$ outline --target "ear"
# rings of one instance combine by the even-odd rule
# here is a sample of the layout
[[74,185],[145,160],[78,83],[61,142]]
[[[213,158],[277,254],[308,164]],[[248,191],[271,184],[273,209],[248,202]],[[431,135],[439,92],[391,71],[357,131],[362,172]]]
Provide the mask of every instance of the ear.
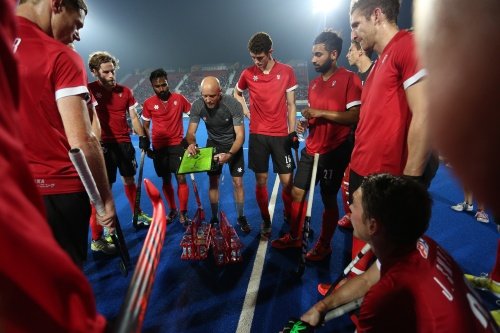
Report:
[[330,52],[330,56],[332,60],[334,60],[338,59],[338,54],[337,50],[334,50]]
[[381,8],[376,7],[378,8],[375,8],[372,14],[372,15],[374,18],[374,23],[380,22],[382,18],[383,14]]
[[370,218],[367,225],[369,234],[371,236],[375,234],[379,231],[380,227],[377,220],[373,218]]
[[63,5],[63,0],[51,0],[52,10],[55,13],[60,13],[62,11]]

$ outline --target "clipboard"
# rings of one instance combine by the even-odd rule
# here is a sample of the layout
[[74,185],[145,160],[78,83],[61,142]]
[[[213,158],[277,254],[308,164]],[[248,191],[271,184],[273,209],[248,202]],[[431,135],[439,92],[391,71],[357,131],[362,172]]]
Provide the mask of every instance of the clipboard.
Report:
[[206,147],[204,148],[199,148],[198,154],[191,156],[186,149],[181,160],[181,162],[177,171],[177,174],[183,174],[204,172],[213,171],[216,169],[218,165],[217,161],[214,161],[213,157],[216,152],[214,147]]

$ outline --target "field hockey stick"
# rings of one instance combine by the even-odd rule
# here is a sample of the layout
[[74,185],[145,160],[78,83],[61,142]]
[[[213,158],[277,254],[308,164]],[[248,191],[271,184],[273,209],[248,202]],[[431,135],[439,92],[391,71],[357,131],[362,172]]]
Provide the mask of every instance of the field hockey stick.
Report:
[[[362,305],[363,297],[360,298],[340,306],[327,312],[321,324],[325,323],[357,309]],[[292,318],[289,321],[281,332],[284,333],[290,333],[294,332],[309,333],[314,332],[316,327],[311,326],[310,324],[299,319]]]
[[[79,148],[74,148],[69,151],[69,156],[79,175],[85,188],[91,202],[94,206],[98,215],[102,217],[105,213],[104,205],[96,184],[83,153]],[[111,234],[112,240],[120,255],[120,270],[125,277],[128,273],[128,268],[130,265],[130,259],[127,247],[123,235],[119,221],[116,215],[115,224],[115,233]]]
[[347,265],[343,271],[331,285],[327,291],[325,295],[325,297],[326,297],[332,293],[339,282],[343,279],[350,273],[352,269],[371,248],[370,244],[365,244],[364,246],[352,261]]
[[190,175],[192,183],[193,189],[193,191],[195,195],[195,197],[199,212],[200,221],[202,221],[205,219],[205,215],[200,198],[199,193],[195,179],[194,175],[192,172]]
[[140,163],[138,173],[138,177],[136,185],[136,192],[134,208],[133,217],[133,224],[134,228],[138,229],[139,228],[138,223],[138,218],[140,211],[140,203],[141,199],[142,187],[143,172],[144,162],[146,154],[145,150],[141,151]]
[[124,301],[121,307],[120,312],[113,331],[119,333],[140,332],[145,316],[147,306],[151,293],[160,258],[160,254],[162,250],[166,233],[167,226],[166,225],[165,208],[159,192],[149,180],[144,180],[146,191],[152,202],[153,206],[153,214],[151,226],[149,229],[140,254]]
[[314,153],[314,159],[310,185],[309,192],[306,214],[304,221],[302,237],[302,245],[301,254],[299,260],[298,270],[296,272],[296,276],[301,277],[305,270],[305,259],[307,251],[309,230],[313,203],[315,185],[317,172],[317,168],[319,159],[319,153]]

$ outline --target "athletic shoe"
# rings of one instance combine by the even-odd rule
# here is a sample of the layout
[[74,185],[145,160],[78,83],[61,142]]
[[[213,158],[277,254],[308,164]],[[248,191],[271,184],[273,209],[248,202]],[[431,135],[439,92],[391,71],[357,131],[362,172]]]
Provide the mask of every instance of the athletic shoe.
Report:
[[271,221],[269,220],[263,220],[262,224],[261,225],[261,237],[264,237],[268,238],[271,234],[272,229],[271,226]]
[[464,201],[464,202],[456,204],[457,205],[451,206],[451,210],[452,209],[458,212],[466,211],[469,212],[473,211],[473,204],[468,204],[468,203]]
[[489,223],[489,217],[487,213],[483,210],[479,210],[475,215],[476,220],[479,222],[485,223]]
[[91,245],[91,250],[95,252],[102,252],[105,254],[110,255],[114,254],[118,251],[117,250],[114,244],[111,244],[102,238],[101,238],[97,240],[92,240]]
[[138,214],[138,218],[137,223],[139,226],[148,227],[150,226],[152,220],[153,219],[146,214],[147,213],[141,212]]
[[352,229],[353,229],[350,217],[348,214],[345,214],[338,222],[338,226],[343,228]]
[[475,288],[481,289],[483,290],[487,290],[493,293],[495,296],[500,298],[500,282],[493,281],[487,274],[481,274],[480,276],[476,276],[467,274],[463,274],[468,282]]
[[312,249],[308,251],[305,258],[309,261],[321,261],[325,259],[326,257],[332,253],[332,250],[329,244],[326,246],[321,243],[323,242],[318,241]]
[[496,310],[490,311],[490,313],[498,326],[500,326],[500,309]]
[[188,217],[187,212],[188,211],[181,211],[180,215],[179,216],[179,223],[180,223],[185,227],[189,226],[191,224],[192,220]]
[[297,248],[301,248],[302,244],[302,240],[299,238],[294,238],[288,233],[282,237],[272,241],[271,244],[272,247],[278,249]]
[[179,213],[177,209],[171,209],[169,213],[166,218],[167,224],[168,225],[170,224],[178,217]]
[[243,232],[248,234],[249,233],[251,232],[251,228],[249,225],[247,220],[245,216],[240,216],[239,218],[238,216],[237,222]]

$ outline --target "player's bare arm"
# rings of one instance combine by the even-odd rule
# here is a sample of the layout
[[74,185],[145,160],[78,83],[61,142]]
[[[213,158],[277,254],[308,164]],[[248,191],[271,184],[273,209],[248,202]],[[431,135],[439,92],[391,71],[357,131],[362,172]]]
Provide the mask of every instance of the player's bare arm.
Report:
[[250,119],[250,112],[247,105],[244,97],[242,92],[240,92],[235,86],[233,93],[233,97],[237,99],[240,104],[242,105],[243,111],[244,116]]
[[236,135],[235,140],[233,144],[227,153],[222,153],[217,155],[219,159],[219,164],[227,163],[232,157],[235,154],[239,151],[244,142],[245,132],[244,133],[244,128],[243,124],[238,126],[234,126],[234,130]]
[[359,118],[360,106],[355,106],[345,110],[322,110],[310,108],[307,108],[301,111],[302,115],[307,119],[314,118],[323,118],[329,121],[335,122],[339,124],[346,125],[352,125],[358,122]]
[[186,140],[188,144],[188,148],[187,149],[188,153],[192,155],[196,155],[198,152],[197,144],[196,143],[196,139],[195,135],[198,127],[198,123],[194,123],[190,122],[188,126],[188,129],[186,135]]
[[135,132],[136,133],[140,136],[144,136],[145,134],[143,127],[140,120],[139,119],[137,111],[135,106],[131,106],[128,110],[132,125],[133,128]]
[[364,273],[348,280],[332,293],[317,303],[310,309],[306,313],[301,316],[301,320],[308,322],[311,326],[316,326],[321,323],[325,314],[330,310],[364,296],[372,286],[380,280],[380,272],[376,262]]
[[149,138],[151,138],[150,127],[150,125],[151,121],[149,120],[143,120],[143,124],[142,124],[144,131],[145,135]]
[[412,118],[409,129],[407,142],[408,146],[408,159],[403,174],[411,176],[421,176],[423,173],[431,152],[428,118],[428,108],[425,107],[424,89],[426,84],[425,80],[421,80],[405,90],[408,103],[412,113]]
[[289,133],[293,132],[295,131],[296,123],[296,111],[297,113],[296,106],[296,100],[295,91],[288,91],[290,92],[286,92],[286,98],[288,113],[288,129]]
[[108,181],[100,143],[92,132],[90,121],[86,104],[80,95],[63,97],[57,100],[57,105],[63,124],[70,148],[80,148],[84,154],[97,186],[102,199],[105,205],[105,212],[104,216],[97,216],[98,222],[104,226],[113,228],[116,214],[115,207]]

